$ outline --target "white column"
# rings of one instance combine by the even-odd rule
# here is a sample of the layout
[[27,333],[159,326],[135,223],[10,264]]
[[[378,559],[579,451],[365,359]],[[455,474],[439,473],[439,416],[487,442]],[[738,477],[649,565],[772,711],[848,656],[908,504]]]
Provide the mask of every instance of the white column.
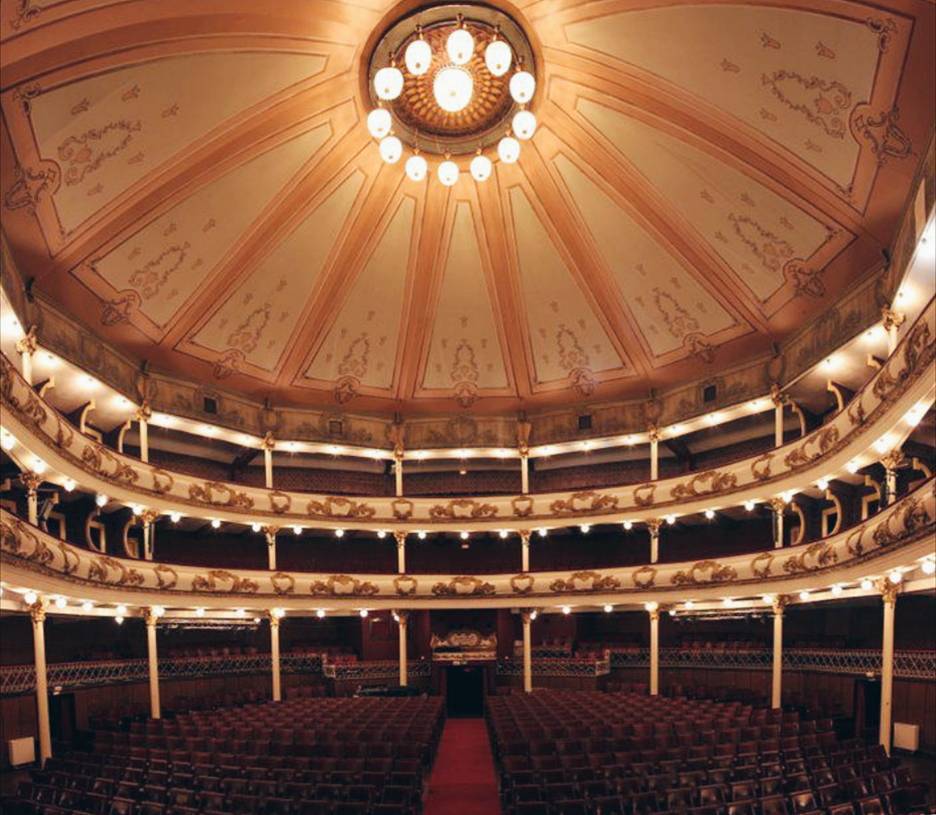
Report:
[[140,516],[142,521],[144,537],[144,547],[143,556],[145,560],[152,561],[154,556],[154,546],[155,530],[154,523],[157,518],[159,513],[155,510],[151,509],[146,509]]
[[659,533],[661,526],[661,521],[658,519],[652,519],[647,521],[647,526],[650,537],[650,563],[657,563],[659,556]]
[[44,636],[45,609],[42,601],[40,599],[30,607],[33,630],[34,648],[34,660],[36,687],[37,717],[39,742],[40,765],[44,765],[46,760],[52,756],[48,700],[47,677]]
[[774,383],[771,388],[771,398],[775,407],[774,413],[775,437],[775,447],[779,447],[783,445],[783,431],[784,417],[783,413],[784,399],[779,383]]
[[399,683],[402,688],[408,686],[408,668],[407,639],[408,611],[397,611],[399,638]]
[[26,488],[27,492],[27,514],[28,522],[34,526],[38,525],[38,488],[42,481],[42,477],[32,471],[23,471],[20,476],[20,479]]
[[280,621],[279,611],[275,609],[268,614],[270,628],[271,646],[272,699],[275,703],[281,701],[280,649],[279,631]]
[[152,608],[146,608],[144,614],[147,637],[148,671],[151,719],[161,719],[160,692],[158,670],[157,635],[157,624],[160,615]]
[[659,437],[656,428],[651,428],[649,432],[650,440],[650,480],[653,481],[657,480],[659,476],[659,460],[658,451]]
[[140,457],[142,462],[149,463],[148,428],[148,420],[152,412],[147,402],[144,402],[137,411],[136,416],[139,426]]
[[275,441],[273,435],[268,432],[264,437],[261,443],[263,448],[264,457],[265,479],[265,487],[268,489],[273,489],[273,466],[272,453],[275,447]]
[[658,606],[656,602],[650,601],[645,607],[649,613],[650,627],[650,696],[656,696],[659,694],[659,620],[660,614]]
[[774,548],[782,548],[784,544],[784,517],[785,503],[782,498],[772,498],[770,504],[772,515],[773,537]]
[[532,656],[531,633],[531,625],[534,612],[525,609],[521,614],[523,626],[523,684],[524,692],[528,693],[532,691]]
[[394,457],[395,493],[396,497],[403,497],[403,450],[395,450]]
[[276,541],[276,535],[279,528],[275,526],[263,526],[263,531],[266,539],[268,555],[268,569],[274,572],[277,568]]
[[524,574],[530,571],[530,552],[531,530],[520,530],[521,544],[522,566],[521,570]]
[[885,478],[884,501],[884,505],[890,505],[896,501],[897,497],[897,469],[903,462],[903,454],[898,448],[890,452],[881,458],[881,462],[885,469]]
[[525,495],[529,493],[529,458],[527,454],[521,453],[520,457],[521,467],[521,489],[523,494]]
[[893,666],[894,654],[894,632],[896,599],[898,587],[890,583],[885,577],[881,582],[880,586],[883,602],[882,660],[881,679],[881,695],[879,737],[880,743],[889,755],[891,751],[892,733]]
[[393,532],[396,540],[397,550],[398,574],[406,574],[406,549],[405,549],[407,533],[401,530]]
[[29,386],[33,386],[32,371],[32,359],[34,354],[38,347],[36,336],[36,329],[33,325],[26,334],[17,341],[15,345],[15,350],[19,352],[21,356],[21,361],[22,375],[24,379]]
[[778,709],[782,707],[782,673],[783,651],[783,616],[787,598],[781,596],[774,599],[772,606],[773,610],[773,648],[771,708]]

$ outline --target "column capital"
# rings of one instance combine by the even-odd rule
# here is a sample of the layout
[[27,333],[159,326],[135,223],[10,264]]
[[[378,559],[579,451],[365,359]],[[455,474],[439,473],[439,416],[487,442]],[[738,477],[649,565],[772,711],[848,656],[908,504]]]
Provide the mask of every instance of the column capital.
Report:
[[770,391],[770,399],[775,407],[780,407],[789,403],[789,398],[788,394],[784,393],[779,382],[775,382],[771,384]]
[[275,525],[265,525],[260,529],[268,539],[268,543],[272,544],[273,540],[280,529],[280,527]]
[[660,618],[661,612],[661,608],[657,608],[649,611],[648,612],[649,617],[652,622],[658,622]]
[[29,495],[34,495],[44,479],[38,474],[31,471],[25,470],[20,473],[20,480],[26,488]]
[[403,627],[407,625],[410,614],[410,610],[396,610],[393,612],[397,619],[398,624]]
[[144,526],[149,526],[162,514],[156,509],[149,508],[142,511],[139,516]]
[[46,606],[44,601],[42,598],[38,598],[32,605],[28,606],[30,616],[34,624],[41,624],[45,621],[46,615]]
[[271,451],[275,449],[276,441],[272,431],[267,431],[261,440],[260,445],[262,449]]
[[32,325],[28,330],[15,344],[15,349],[18,353],[32,355],[38,350],[37,329],[36,325]]
[[147,627],[155,627],[157,624],[159,619],[162,615],[163,611],[157,612],[156,607],[144,607],[142,610],[145,623]]
[[134,419],[138,421],[148,421],[151,419],[153,411],[148,400],[144,399],[140,405],[139,405],[134,414]]
[[777,496],[772,498],[767,502],[773,511],[779,514],[783,514],[788,503],[781,497]]
[[655,536],[659,534],[659,531],[663,523],[662,519],[650,519],[645,522],[648,531],[651,536]]
[[892,605],[896,604],[896,598],[900,591],[901,585],[892,583],[887,576],[877,581],[876,588],[881,595],[884,603]]
[[406,537],[407,539],[408,532],[404,530],[395,530],[393,534],[397,544],[398,549],[405,547]]
[[524,625],[528,625],[535,619],[537,615],[537,611],[534,609],[521,609],[520,613]]
[[519,534],[521,541],[524,546],[528,546],[530,542],[532,535],[532,530],[526,529],[519,530]]
[[890,306],[883,306],[881,310],[882,322],[884,328],[888,331],[900,327],[905,320],[906,315],[897,311]]
[[786,607],[788,606],[791,600],[790,596],[781,594],[774,597],[771,605],[774,616],[782,616]]
[[654,424],[650,424],[647,431],[650,442],[658,442],[660,439],[660,433],[658,427]]
[[880,461],[886,470],[890,471],[894,471],[907,464],[907,460],[903,453],[898,447],[881,456]]
[[281,609],[268,609],[265,613],[270,625],[271,630],[278,630],[283,615]]

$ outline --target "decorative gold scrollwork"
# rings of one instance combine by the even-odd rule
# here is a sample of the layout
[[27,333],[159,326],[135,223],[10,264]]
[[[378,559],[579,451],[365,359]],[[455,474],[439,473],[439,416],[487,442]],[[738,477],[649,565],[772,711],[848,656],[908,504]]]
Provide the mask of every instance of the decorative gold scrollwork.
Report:
[[430,518],[434,520],[481,519],[495,517],[498,513],[498,508],[493,505],[466,498],[451,499],[445,504],[433,505],[429,511]]
[[397,498],[391,503],[391,507],[394,517],[399,520],[408,520],[412,517],[414,510],[414,505],[412,501],[402,498]]
[[178,579],[178,573],[171,567],[164,564],[159,564],[153,568],[156,579],[158,588],[166,590],[171,590],[177,585]]
[[274,590],[277,595],[286,595],[294,593],[295,585],[295,579],[291,574],[279,571],[269,577]]
[[431,590],[433,595],[440,596],[487,596],[495,594],[495,585],[473,576],[457,576],[446,582],[439,582],[433,585]]
[[760,579],[766,579],[770,574],[774,556],[767,552],[763,552],[754,558],[751,563],[751,569],[754,576]]
[[[199,575],[195,576],[192,581],[192,590],[200,592],[216,592],[225,591],[233,594],[240,593],[253,594],[259,590],[258,583],[248,578],[243,578],[227,570],[217,569],[208,571],[207,576]],[[225,588],[223,583],[231,584]]]
[[671,490],[672,498],[678,500],[690,497],[696,497],[702,495],[708,495],[734,488],[737,484],[737,477],[732,473],[726,473],[710,470],[695,475],[686,482],[675,485]]
[[511,576],[510,582],[511,590],[516,594],[525,595],[529,594],[533,591],[535,584],[535,578],[532,574],[526,573]]
[[233,509],[250,510],[254,505],[253,499],[244,492],[238,492],[222,482],[206,481],[203,486],[194,483],[189,486],[189,497],[193,500],[205,504]]
[[635,586],[640,589],[647,589],[652,588],[655,584],[655,580],[657,573],[657,569],[648,565],[644,565],[633,572],[632,577]]
[[567,579],[557,579],[552,582],[549,587],[552,592],[589,591],[600,591],[615,590],[620,588],[620,579],[609,574],[604,576],[597,572],[589,570],[575,572]]
[[589,490],[574,493],[569,499],[558,499],[550,504],[550,511],[555,515],[561,515],[578,514],[592,512],[610,511],[616,509],[618,505],[618,500],[616,496],[606,494],[602,495],[595,491]]
[[530,496],[519,496],[512,499],[511,503],[514,517],[527,517],[533,514],[534,504],[534,499]]
[[379,593],[379,588],[372,582],[360,580],[348,575],[341,574],[329,576],[325,581],[318,580],[311,583],[310,591],[313,595],[320,596],[326,595],[331,596],[340,596],[344,595],[357,596],[371,596]]
[[676,572],[671,581],[674,585],[691,585],[696,586],[711,583],[722,583],[731,582],[737,579],[737,571],[732,567],[713,560],[704,560],[695,563],[689,570]]
[[654,494],[656,487],[656,483],[647,483],[634,488],[633,493],[634,504],[639,507],[649,507],[653,505],[654,501]]
[[284,514],[290,510],[292,502],[291,496],[278,490],[274,490],[268,494],[271,510],[277,514]]
[[789,574],[795,574],[819,569],[833,564],[838,561],[838,556],[831,543],[820,541],[809,545],[804,551],[799,554],[791,556],[783,563],[783,570]]
[[376,513],[375,508],[366,503],[342,497],[335,497],[329,496],[322,501],[310,500],[307,506],[307,512],[310,516],[324,518],[357,520],[373,518]]
[[394,579],[394,587],[397,594],[401,596],[410,596],[415,594],[418,588],[418,581],[415,577],[407,575],[400,575]]

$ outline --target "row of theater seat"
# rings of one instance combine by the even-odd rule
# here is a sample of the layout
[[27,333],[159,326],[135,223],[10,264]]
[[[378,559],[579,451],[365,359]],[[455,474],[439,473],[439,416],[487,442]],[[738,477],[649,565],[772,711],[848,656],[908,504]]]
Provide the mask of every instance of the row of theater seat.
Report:
[[621,813],[630,815],[846,815],[902,815],[924,808],[927,792],[877,746],[868,748],[857,742],[840,742],[832,731],[830,720],[800,721],[798,713],[754,709],[741,704],[619,694],[543,692],[524,697],[493,698],[488,701],[487,716],[501,779],[501,795],[505,811],[519,815],[569,815]]
[[[94,752],[55,757],[23,787],[9,811],[26,815],[61,815],[66,812],[100,815],[251,815],[416,815],[421,809],[423,780],[435,754],[443,722],[443,711],[440,699],[332,699],[318,698],[193,714],[163,720],[135,723],[136,733],[114,732],[96,733]],[[332,736],[364,732],[369,726],[384,737],[381,742],[367,743]],[[223,753],[188,749],[189,740],[196,746],[224,746]],[[167,745],[168,739],[181,739],[183,744],[177,748]],[[140,745],[130,746],[130,738],[143,740]],[[206,735],[208,731],[221,734],[220,740]]]

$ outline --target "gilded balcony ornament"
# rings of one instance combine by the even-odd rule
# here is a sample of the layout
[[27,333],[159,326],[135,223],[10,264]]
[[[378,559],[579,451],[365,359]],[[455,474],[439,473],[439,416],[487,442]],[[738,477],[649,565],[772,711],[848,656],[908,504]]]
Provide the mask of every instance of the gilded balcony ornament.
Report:
[[31,325],[27,332],[19,339],[15,342],[15,349],[18,353],[32,355],[38,350],[37,325]]
[[70,448],[74,440],[74,432],[70,425],[58,414],[55,416],[57,425],[55,439],[56,446],[60,448]]
[[401,596],[410,596],[415,594],[418,588],[418,581],[415,577],[407,575],[400,575],[395,578],[393,582],[396,593]]
[[691,585],[695,586],[713,583],[725,583],[732,582],[737,579],[737,571],[732,567],[713,560],[703,560],[695,563],[686,571],[680,571],[675,574],[670,582],[675,585]]
[[783,406],[789,403],[789,396],[783,392],[781,386],[778,382],[771,383],[770,392],[770,398],[775,407]]
[[897,350],[903,354],[904,364],[896,375],[891,372],[893,361],[886,363],[874,381],[873,392],[882,402],[889,402],[899,397],[922,370],[931,364],[936,354],[936,346],[933,341],[929,325],[925,322],[918,322],[911,330]]
[[280,595],[288,595],[294,593],[296,579],[291,575],[287,573],[279,571],[269,577],[275,594]]
[[854,557],[861,557],[864,553],[864,548],[863,537],[866,530],[866,526],[862,526],[850,532],[846,538],[845,545],[847,551]]
[[567,592],[594,591],[605,591],[619,589],[621,585],[619,578],[609,575],[602,575],[596,571],[588,570],[574,572],[568,579],[556,579],[548,586],[553,593]]
[[592,490],[575,492],[569,499],[558,499],[550,504],[550,511],[555,515],[571,515],[595,512],[612,511],[618,508],[618,497],[607,494],[601,494]]
[[153,490],[159,494],[164,495],[170,492],[174,485],[175,481],[171,473],[161,468],[151,468],[151,474],[153,485]]
[[103,584],[121,586],[141,586],[145,581],[144,575],[135,568],[125,566],[121,560],[105,555],[99,555],[92,559],[88,568],[88,579]]
[[268,495],[271,511],[277,514],[284,514],[290,511],[292,502],[291,496],[279,490],[272,490]]
[[922,500],[917,495],[911,495],[904,499],[881,523],[877,525],[872,534],[872,539],[877,547],[886,547],[911,536],[930,525],[933,520],[929,514]]
[[175,588],[178,582],[178,575],[175,569],[170,566],[163,564],[159,564],[153,567],[153,571],[155,576],[158,588],[164,590],[170,590]]
[[635,586],[640,589],[648,589],[654,587],[657,573],[657,569],[648,565],[644,565],[633,572],[632,579]]
[[772,611],[774,615],[783,615],[785,608],[791,603],[791,598],[789,595],[781,594],[773,598],[771,605]]
[[886,577],[877,580],[875,587],[881,595],[884,603],[893,605],[896,601],[896,598],[902,587],[900,583],[893,583]]
[[710,470],[695,475],[686,482],[675,485],[671,490],[671,497],[676,500],[704,495],[709,495],[732,489],[737,486],[737,477],[732,473],[727,473]]
[[838,556],[833,545],[822,540],[808,545],[803,552],[788,557],[783,564],[783,570],[789,574],[796,574],[813,571],[831,566],[838,562]]
[[882,325],[887,332],[899,328],[905,321],[906,315],[895,310],[888,306],[883,306],[881,310],[882,321]]
[[413,502],[407,499],[401,498],[396,498],[391,504],[393,515],[397,520],[408,520],[412,518],[415,506]]
[[847,411],[847,415],[852,427],[860,427],[866,422],[867,416],[862,403],[861,395],[859,394],[848,407]]
[[756,458],[751,464],[750,469],[752,475],[757,481],[762,481],[768,480],[771,476],[771,462],[774,456],[773,452],[767,452]]
[[510,577],[510,585],[513,593],[521,595],[531,594],[535,586],[535,577],[529,573],[522,573]]
[[245,510],[253,509],[254,500],[244,492],[238,492],[224,483],[211,481],[206,481],[203,486],[198,484],[190,484],[188,492],[190,499],[206,505]]
[[494,595],[496,590],[493,584],[472,576],[461,575],[457,576],[446,582],[441,581],[433,585],[431,591],[433,595],[441,597],[456,596],[487,596]]
[[900,449],[894,449],[880,457],[880,461],[886,470],[896,470],[905,467],[909,465],[909,461]]
[[38,474],[31,471],[25,470],[20,473],[19,479],[29,495],[35,495],[39,487],[43,482],[44,479]]
[[[256,582],[248,578],[241,577],[229,571],[221,569],[208,570],[207,575],[196,575],[192,580],[191,591],[202,592],[225,592],[235,594],[253,594],[258,592],[259,587]],[[226,588],[225,583],[229,584]]]
[[830,426],[806,438],[804,442],[785,456],[784,463],[789,469],[797,469],[806,466],[815,461],[830,451],[839,440],[839,432],[837,426]]
[[310,586],[311,594],[317,596],[372,596],[379,593],[379,588],[374,583],[366,581],[344,574],[330,575],[326,580],[317,580],[312,582]]
[[530,496],[517,496],[511,500],[511,504],[514,517],[528,517],[533,514],[534,504],[534,499]]
[[34,623],[40,624],[44,623],[46,616],[46,607],[42,598],[39,598],[31,605],[28,608],[31,619]]
[[759,579],[765,579],[769,577],[771,572],[771,568],[774,560],[774,556],[768,552],[763,552],[754,558],[751,563],[751,568],[753,575]]
[[633,498],[635,506],[642,507],[649,507],[654,505],[654,495],[656,487],[656,483],[647,483],[634,488],[633,493]]
[[429,515],[432,520],[456,520],[461,519],[470,520],[490,518],[495,517],[498,513],[498,508],[493,505],[466,498],[451,499],[445,504],[440,504],[432,506],[429,511]]
[[276,444],[275,437],[271,431],[267,431],[261,440],[260,445],[261,449],[265,450],[274,451]]
[[376,511],[374,507],[366,503],[343,497],[335,497],[329,496],[322,501],[310,500],[307,505],[307,514],[312,517],[323,518],[357,520],[365,520],[375,517]]

